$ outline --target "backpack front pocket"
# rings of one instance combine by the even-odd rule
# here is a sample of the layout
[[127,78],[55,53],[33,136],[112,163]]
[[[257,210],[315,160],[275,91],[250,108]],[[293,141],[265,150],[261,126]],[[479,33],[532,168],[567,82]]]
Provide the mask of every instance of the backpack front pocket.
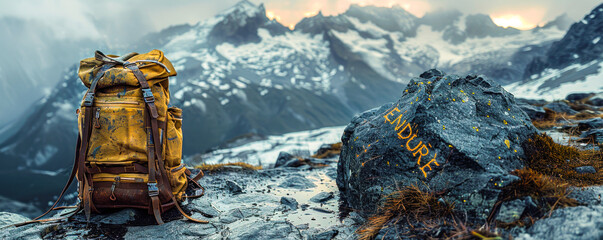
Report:
[[[136,101],[108,102],[99,101],[93,108],[88,108],[92,113],[91,134],[88,147],[88,153],[86,161],[95,164],[123,164],[135,162],[143,163],[147,162],[146,134],[144,122],[144,105]],[[83,122],[83,113],[79,118]]]
[[171,168],[179,166],[181,162],[182,154],[182,131],[181,127],[182,123],[182,110],[176,107],[172,107],[168,109],[166,129],[165,146],[165,158],[167,167]]

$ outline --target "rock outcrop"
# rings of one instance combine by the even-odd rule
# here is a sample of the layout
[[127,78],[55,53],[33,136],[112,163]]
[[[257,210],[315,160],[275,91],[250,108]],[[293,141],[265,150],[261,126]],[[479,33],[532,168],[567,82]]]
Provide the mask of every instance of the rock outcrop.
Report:
[[480,76],[459,77],[436,70],[429,70],[417,78],[412,79],[397,102],[384,105],[355,116],[346,128],[342,137],[342,151],[338,165],[337,183],[342,196],[352,208],[370,212],[377,207],[381,198],[403,186],[414,185],[437,192],[444,192],[444,200],[455,202],[458,209],[462,209],[475,219],[485,219],[500,193],[500,189],[518,178],[507,173],[523,166],[522,160],[524,153],[521,144],[533,134],[537,133],[528,116],[515,101],[514,97],[493,81]]

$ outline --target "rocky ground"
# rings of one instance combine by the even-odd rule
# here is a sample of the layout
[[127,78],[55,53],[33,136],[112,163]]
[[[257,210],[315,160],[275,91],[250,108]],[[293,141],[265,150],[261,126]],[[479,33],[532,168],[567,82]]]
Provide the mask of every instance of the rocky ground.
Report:
[[[17,228],[13,227],[1,230],[0,239],[55,239],[59,238],[70,239],[122,239],[142,239],[150,237],[158,239],[333,239],[353,239],[354,231],[364,220],[353,212],[341,220],[339,216],[339,192],[335,183],[337,156],[324,160],[316,160],[327,164],[317,168],[304,164],[293,167],[281,167],[256,171],[239,169],[235,167],[206,175],[200,182],[207,190],[205,196],[185,203],[185,208],[192,213],[193,217],[208,220],[210,224],[199,224],[183,220],[177,211],[171,210],[164,214],[164,219],[172,220],[161,226],[156,226],[153,218],[143,211],[132,210],[128,209],[109,214],[95,215],[87,225],[84,216],[78,214],[73,220],[66,223],[29,225]],[[0,216],[0,226],[29,220],[27,218],[13,213],[3,212]]]
[[[443,189],[437,202],[456,201],[457,207],[465,212],[465,219],[457,219],[476,231],[465,231],[470,239],[481,239],[479,226],[494,212],[496,222],[511,223],[521,219],[547,202],[529,197],[500,201],[506,186],[520,178],[508,174],[507,170],[525,165],[516,155],[528,152],[518,140],[526,137],[528,132],[545,132],[556,142],[584,150],[601,151],[603,141],[602,94],[571,94],[566,100],[551,102],[516,99],[490,81],[474,77],[444,77],[443,73],[432,72],[415,81],[416,85],[395,104],[377,108],[355,118],[345,131],[347,143],[332,145],[344,133],[343,126],[266,138],[241,140],[209,153],[187,159],[187,163],[224,163],[231,159],[264,166],[264,170],[251,170],[235,166],[228,166],[208,173],[199,183],[207,189],[205,196],[185,202],[184,207],[193,217],[209,221],[209,224],[199,224],[184,220],[176,210],[167,211],[163,217],[168,223],[157,227],[153,218],[144,211],[127,209],[111,213],[95,215],[88,224],[81,213],[68,222],[1,228],[0,239],[288,239],[358,239],[357,229],[367,224],[367,219],[375,213],[366,204],[379,204],[376,200],[363,195],[353,196],[360,186],[373,192],[385,189],[363,185],[378,183],[375,179],[398,161],[423,155],[421,149],[413,154],[400,146],[394,131],[393,141],[382,140],[378,145],[362,137],[381,124],[386,131],[405,126],[394,121],[398,115],[390,114],[389,123],[379,114],[398,106],[401,113],[412,112],[413,116],[405,119],[423,126],[418,139],[431,143],[430,149],[440,157],[425,155],[424,164],[432,158],[441,163],[423,172],[410,165],[405,177],[411,180],[439,186]],[[493,227],[487,230],[505,238],[528,239],[601,239],[603,235],[603,188],[600,178],[588,187],[570,187],[568,197],[578,202],[572,207],[554,207],[526,227]],[[386,164],[372,164],[358,160],[358,166],[352,166],[342,182],[359,181],[348,187],[346,194],[341,194],[337,183],[338,173],[346,169],[337,165],[350,164],[372,151],[399,157],[390,157]],[[571,169],[573,175],[601,176],[600,160],[595,159]],[[0,212],[0,227],[29,220],[24,214]],[[392,232],[390,228],[379,228],[376,233],[378,239],[418,238]],[[446,187],[445,179],[467,178],[458,172],[470,173],[475,179],[464,180],[467,184]],[[460,230],[431,227],[435,231],[421,236],[445,237],[440,231],[451,233]],[[364,171],[366,179],[357,180],[352,171]],[[482,146],[480,150],[497,151],[495,156],[470,147],[476,144]],[[414,108],[409,102],[434,101]],[[431,118],[440,112],[436,108],[449,108],[444,115]],[[18,213],[25,208],[19,204],[13,205]],[[340,197],[347,195],[354,200],[345,202]],[[483,114],[486,120],[472,119]],[[398,151],[388,150],[391,144]],[[390,136],[384,131],[379,137]],[[445,162],[438,159],[449,155]],[[424,86],[437,83],[438,87]],[[369,156],[365,160],[375,160]],[[320,143],[329,143],[319,147]]]

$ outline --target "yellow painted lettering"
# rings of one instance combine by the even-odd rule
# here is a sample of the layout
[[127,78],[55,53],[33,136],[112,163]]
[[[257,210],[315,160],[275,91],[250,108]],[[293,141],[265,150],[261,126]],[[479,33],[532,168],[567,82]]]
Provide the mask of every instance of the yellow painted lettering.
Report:
[[385,115],[384,116],[385,120],[386,119],[385,121],[390,123],[390,124],[394,123],[387,117],[390,115],[394,116],[393,115],[394,110],[395,111],[400,112],[400,111],[396,106],[394,109],[389,112]]
[[[401,139],[405,139],[409,138],[412,134],[412,128],[408,122],[398,133],[398,138]],[[408,129],[408,133],[409,132],[407,136],[405,137],[402,136],[402,133],[405,132],[406,129]]]
[[419,152],[419,156],[418,159],[417,164],[420,165],[420,161],[422,156],[424,156],[428,155],[429,151],[429,150],[425,144],[423,144],[420,149],[413,153],[413,156],[416,156]]
[[401,124],[400,122],[402,115],[402,114],[397,117],[399,118],[396,118],[393,122],[393,123],[397,122],[395,129],[397,132],[406,122],[406,120],[404,120]]
[[407,140],[406,145],[406,149],[411,152],[416,150],[417,149],[422,145],[422,141],[418,142],[420,143],[418,144],[413,148],[410,147],[409,144],[417,135],[415,133],[411,138]]
[[427,164],[422,167],[420,167],[420,169],[424,175],[424,177],[427,177],[427,175],[424,169],[427,167],[430,169],[428,170],[432,170],[432,166],[431,168],[430,164],[433,163],[437,166],[439,166],[439,165],[436,160],[437,154],[438,153],[436,153],[433,158],[433,159],[430,160]]

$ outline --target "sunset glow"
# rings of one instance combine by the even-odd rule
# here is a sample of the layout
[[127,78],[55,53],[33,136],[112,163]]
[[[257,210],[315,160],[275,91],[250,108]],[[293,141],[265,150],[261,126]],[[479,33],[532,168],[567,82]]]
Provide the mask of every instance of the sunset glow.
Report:
[[310,11],[312,12],[308,12],[304,13],[304,17],[310,17],[314,16],[318,14],[318,11]]
[[533,28],[535,25],[527,23],[525,21],[521,16],[517,15],[503,15],[505,16],[496,17],[492,17],[494,23],[499,26],[507,28],[507,27],[511,27],[524,30]]
[[[369,6],[401,8],[419,18],[423,16],[426,12],[433,11],[437,6],[431,5],[428,1],[418,0],[337,0],[333,1],[313,0],[307,0],[294,7],[282,2],[277,2],[266,4],[269,9],[266,13],[267,18],[277,21],[288,28],[293,29],[295,24],[304,18],[309,18],[315,16],[320,12],[325,16],[333,16],[343,13],[349,9],[351,4],[355,4],[361,6]],[[511,27],[523,30],[530,29],[542,22],[546,12],[544,9],[537,7],[526,7],[519,9],[498,9],[494,12],[489,13],[496,25],[503,27]],[[487,14],[489,12],[482,12]]]
[[276,21],[280,21],[282,19],[279,16],[275,15],[275,13],[271,11],[266,11],[266,17],[271,20],[277,19],[276,20]]

